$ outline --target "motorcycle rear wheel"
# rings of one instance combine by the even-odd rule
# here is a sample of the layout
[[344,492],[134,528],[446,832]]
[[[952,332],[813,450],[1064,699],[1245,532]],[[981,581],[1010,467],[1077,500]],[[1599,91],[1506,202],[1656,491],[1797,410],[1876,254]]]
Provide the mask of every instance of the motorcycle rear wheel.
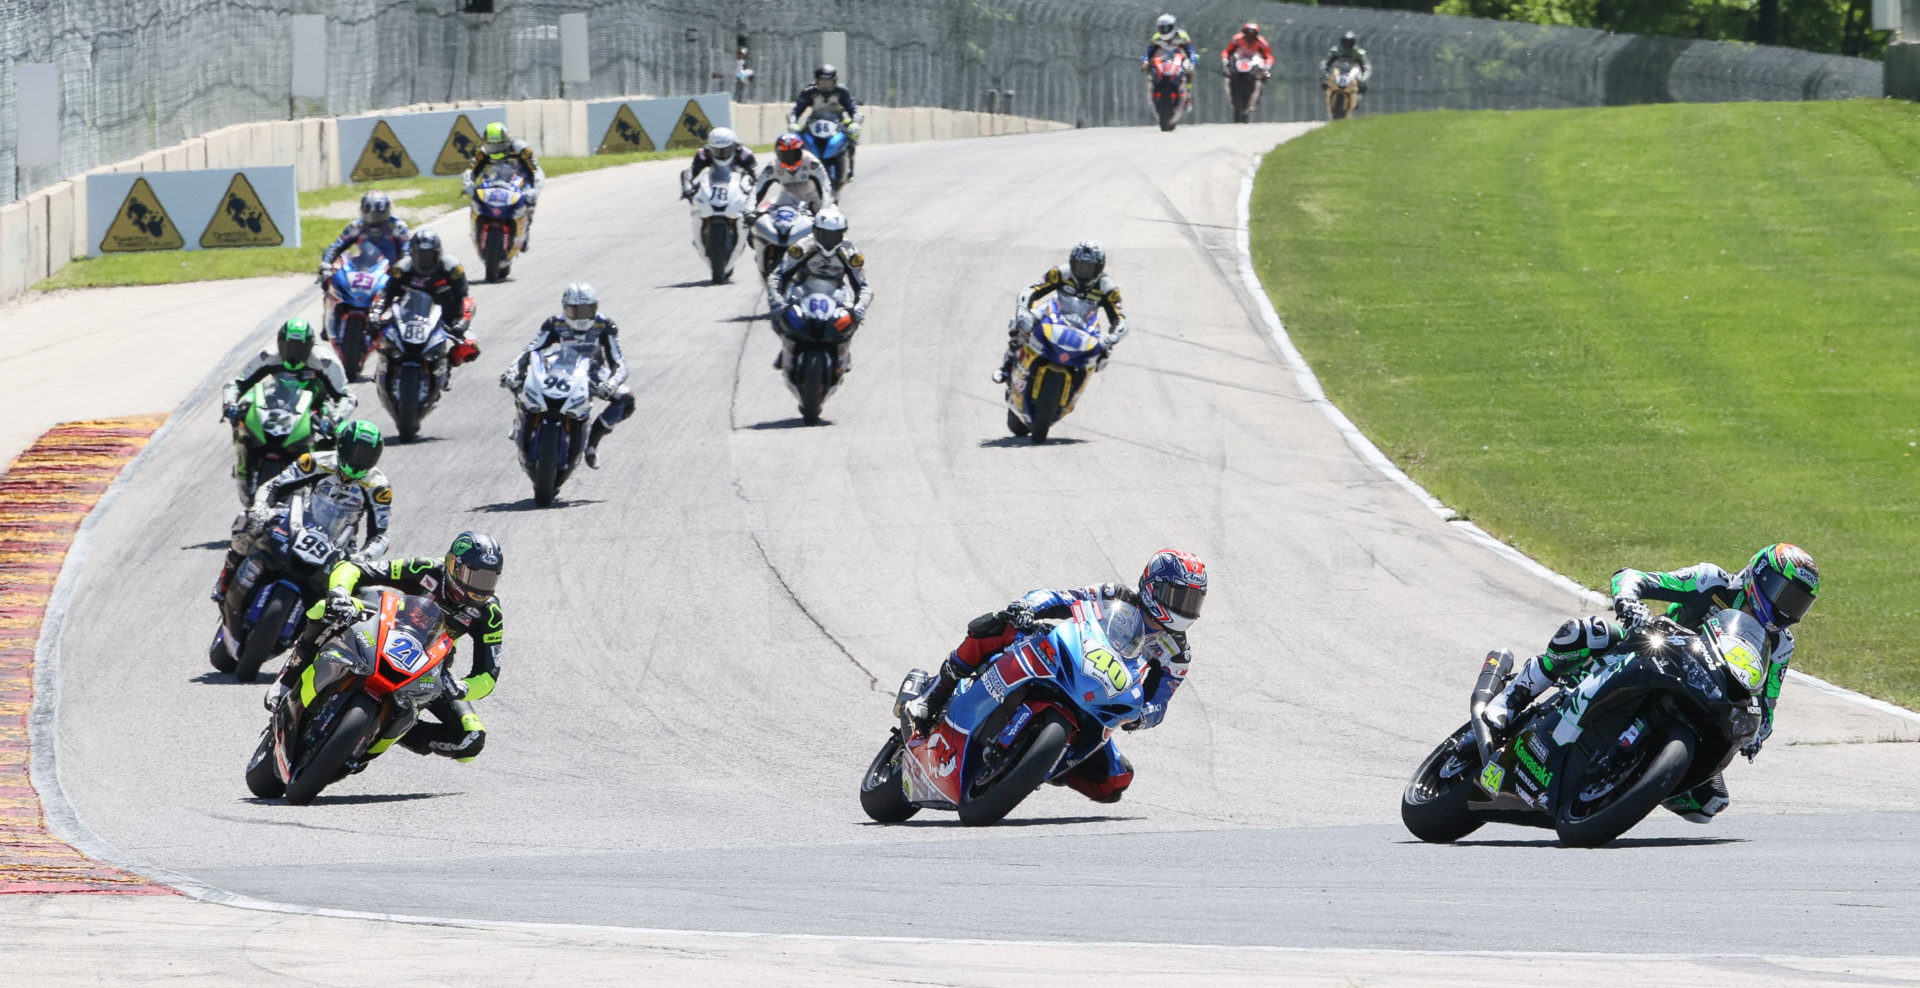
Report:
[[236,682],[244,684],[253,683],[261,667],[272,655],[278,642],[281,629],[294,608],[298,605],[298,599],[289,588],[282,586],[273,589],[263,608],[259,619],[248,632],[233,669]]
[[1061,413],[1068,376],[1067,371],[1049,367],[1036,372],[1044,375],[1033,403],[1030,416],[1030,440],[1033,445],[1045,444],[1051,428]]
[[245,778],[249,791],[255,796],[262,799],[276,799],[285,796],[285,787],[278,775],[273,756],[273,736],[271,726],[262,737],[246,767]]
[[1616,781],[1611,791],[1619,793],[1610,800],[1584,812],[1581,797],[1588,784],[1591,764],[1576,751],[1563,770],[1559,782],[1563,796],[1555,814],[1555,828],[1562,845],[1573,847],[1598,847],[1609,843],[1639,823],[1670,795],[1692,761],[1699,739],[1687,725],[1675,723],[1666,728],[1658,742],[1648,745],[1648,756],[1627,777]]
[[904,756],[904,747],[899,730],[895,729],[869,767],[861,785],[860,800],[863,811],[874,821],[884,823],[901,822],[914,816],[920,808],[907,801],[903,787],[901,761]]
[[340,777],[348,762],[360,749],[378,720],[378,703],[363,693],[351,698],[334,723],[333,730],[318,752],[299,770],[285,788],[285,799],[291,805],[305,805],[312,802],[322,790]]
[[1026,735],[1032,739],[1024,751],[1018,754],[1017,761],[983,792],[963,799],[957,810],[962,823],[971,826],[984,826],[1000,821],[1041,785],[1068,746],[1072,731],[1065,718],[1056,710],[1047,710]]
[[559,451],[562,428],[558,423],[547,421],[540,424],[537,441],[538,451],[533,473],[535,504],[540,507],[550,506],[556,498],[559,487]]
[[809,350],[801,355],[797,381],[800,393],[800,403],[799,410],[805,424],[811,426],[819,423],[828,385],[828,363],[826,355],[818,350]]
[[[1456,744],[1461,732],[1457,730],[1422,762],[1403,793],[1402,819],[1409,832],[1424,842],[1449,843],[1462,839],[1481,827],[1484,821],[1470,813],[1469,804],[1474,779],[1481,765],[1478,750],[1470,745],[1462,749]],[[1458,755],[1464,763],[1459,773],[1450,779],[1440,779],[1440,772],[1449,757]]]

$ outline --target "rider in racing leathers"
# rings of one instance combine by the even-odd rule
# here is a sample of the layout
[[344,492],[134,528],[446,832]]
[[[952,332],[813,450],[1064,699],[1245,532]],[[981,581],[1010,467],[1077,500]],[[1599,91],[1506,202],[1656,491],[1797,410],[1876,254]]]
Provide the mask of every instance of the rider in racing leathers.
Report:
[[[746,214],[745,221],[750,227],[760,214],[783,202],[796,202],[805,204],[810,212],[816,215],[835,204],[830,177],[820,160],[805,148],[798,135],[786,134],[777,139],[775,146],[775,159],[762,171],[752,195],[753,210]],[[769,195],[777,186],[781,194],[777,199],[769,200]]]
[[1179,53],[1184,55],[1186,62],[1185,82],[1187,107],[1191,108],[1192,95],[1191,90],[1192,73],[1197,65],[1197,55],[1190,36],[1185,30],[1178,27],[1176,19],[1173,14],[1162,14],[1157,20],[1155,32],[1150,36],[1149,44],[1141,61],[1141,72],[1150,72],[1156,55]]
[[487,167],[496,162],[509,161],[517,165],[527,182],[523,197],[525,212],[519,231],[519,252],[530,251],[530,231],[545,176],[534,153],[527,142],[510,138],[504,125],[498,122],[487,124],[481,145],[475,152],[472,164],[464,181],[466,195],[471,197],[473,187]]
[[[599,313],[597,293],[589,283],[571,283],[563,292],[562,313],[544,321],[535,337],[510,368],[501,375],[499,383],[511,393],[518,392],[523,385],[532,354],[559,343],[583,344],[593,351],[592,387],[594,396],[607,400],[609,404],[593,422],[584,457],[589,468],[599,469],[598,444],[616,425],[634,412],[637,402],[625,383],[628,374],[615,322]],[[519,439],[517,428],[511,438]]]
[[[997,612],[983,615],[969,623],[967,637],[942,665],[938,681],[928,693],[908,704],[907,711],[917,733],[923,733],[938,722],[960,681],[975,676],[991,658],[1012,644],[1019,634],[1034,630],[1035,619],[1067,619],[1074,601],[1116,599],[1140,608],[1146,619],[1147,635],[1141,654],[1146,667],[1141,679],[1146,700],[1141,719],[1122,725],[1124,730],[1149,729],[1162,722],[1170,699],[1187,675],[1191,652],[1186,633],[1201,612],[1208,582],[1203,562],[1188,552],[1164,548],[1149,559],[1136,589],[1110,583],[1077,589],[1032,591]],[[1132,764],[1108,741],[1059,781],[1097,802],[1116,803],[1133,780]]]
[[711,131],[707,142],[695,155],[689,168],[681,173],[681,199],[691,199],[694,194],[694,181],[700,173],[717,164],[733,167],[748,176],[754,176],[758,163],[754,151],[740,143],[734,131],[725,127],[718,127]]
[[1099,306],[1107,315],[1109,328],[1104,337],[1108,350],[1095,365],[1095,371],[1102,370],[1117,345],[1129,332],[1123,312],[1118,287],[1103,273],[1106,257],[1103,247],[1094,240],[1081,240],[1071,251],[1066,273],[1059,267],[1050,268],[1040,281],[1021,292],[1017,299],[1015,316],[1009,328],[1007,349],[1002,364],[992,377],[995,383],[1006,383],[1026,337],[1037,326],[1038,318],[1031,309],[1033,303],[1056,291],[1066,296],[1084,299]]
[[[1767,629],[1767,672],[1761,700],[1765,719],[1756,740],[1741,750],[1751,761],[1773,730],[1775,708],[1795,645],[1790,627],[1805,616],[1819,590],[1819,575],[1813,559],[1803,548],[1779,542],[1759,550],[1740,573],[1731,576],[1719,566],[1705,562],[1671,572],[1617,571],[1612,579],[1613,605],[1619,624],[1598,617],[1578,618],[1564,622],[1542,654],[1528,660],[1505,688],[1487,705],[1485,716],[1489,725],[1500,731],[1539,694],[1551,685],[1577,683],[1588,676],[1639,627],[1654,617],[1644,601],[1662,601],[1661,615],[1697,632],[1708,618],[1723,610],[1741,609]],[[1693,822],[1706,823],[1729,805],[1729,794],[1721,773],[1666,802],[1667,808]]]
[[[270,710],[299,683],[323,636],[356,619],[366,606],[352,595],[358,587],[390,587],[410,596],[430,596],[445,615],[447,633],[453,638],[469,637],[473,647],[469,676],[451,681],[452,689],[425,707],[438,721],[419,720],[400,738],[380,738],[368,749],[367,758],[383,752],[396,741],[416,754],[438,754],[467,764],[483,750],[487,732],[470,704],[491,694],[498,679],[503,642],[503,615],[496,591],[504,560],[499,545],[490,535],[468,531],[457,536],[444,559],[424,556],[375,562],[344,562],[332,569],[327,596],[313,605],[295,653],[268,694],[266,704]],[[442,660],[448,670],[454,668],[454,653]]]
[[[1261,36],[1258,23],[1248,21],[1221,51],[1222,71],[1227,78],[1227,93],[1230,105],[1232,101],[1232,67],[1234,58],[1239,55],[1249,55],[1258,60],[1259,69],[1253,74],[1260,79],[1266,79],[1275,63],[1269,43]],[[1260,89],[1257,85],[1253,90],[1246,112],[1250,115],[1257,104]]]
[[364,517],[368,540],[352,553],[355,558],[371,558],[383,553],[387,547],[393,492],[383,472],[376,468],[385,442],[377,425],[364,419],[341,423],[334,435],[334,450],[304,453],[281,473],[259,487],[241,524],[237,524],[212,599],[223,603],[234,572],[285,497],[299,492],[311,500],[329,502],[344,521],[341,531],[334,533],[344,545],[351,546],[354,529]]
[[[811,234],[790,247],[768,289],[768,304],[775,316],[796,297],[791,294],[797,286],[812,281],[825,281],[836,285],[836,295],[843,284],[852,294],[848,307],[856,326],[862,322],[874,295],[865,275],[863,255],[854,244],[844,239],[848,225],[845,215],[837,208],[828,208],[816,218]],[[837,362],[843,373],[851,370],[851,351],[844,346]],[[773,364],[776,369],[782,368],[785,352],[784,347]]]
[[1355,32],[1347,31],[1336,45],[1332,47],[1323,62],[1321,73],[1323,77],[1322,88],[1326,88],[1324,78],[1332,69],[1335,62],[1341,59],[1352,60],[1360,70],[1359,90],[1364,94],[1371,71],[1371,66],[1365,50],[1358,45]]
[[222,419],[235,426],[236,460],[234,472],[243,504],[249,501],[254,492],[247,487],[246,450],[238,425],[242,412],[240,398],[258,382],[270,376],[283,376],[296,379],[314,394],[319,415],[315,431],[322,435],[330,433],[332,423],[339,421],[357,405],[357,398],[352,394],[343,368],[328,349],[315,347],[315,333],[305,319],[294,318],[286,321],[277,333],[275,349],[262,349],[243,369],[240,377],[226,385],[222,398]]
[[393,216],[390,197],[384,192],[376,190],[365,193],[361,199],[359,218],[349,223],[337,239],[323,251],[318,274],[323,285],[330,276],[334,260],[362,241],[373,244],[385,255],[390,263],[396,263],[405,254],[410,233],[405,221]]
[[451,367],[468,362],[480,354],[478,342],[467,335],[471,313],[468,281],[463,266],[455,257],[443,251],[441,238],[437,231],[425,228],[411,238],[408,256],[391,269],[389,280],[369,314],[370,321],[378,324],[386,312],[409,291],[424,292],[440,307],[440,325],[459,342],[438,369],[440,390],[451,390]]
[[796,134],[804,128],[810,118],[832,119],[842,124],[849,141],[843,153],[843,183],[853,180],[855,153],[860,133],[862,115],[852,94],[837,82],[837,70],[832,64],[821,64],[814,72],[812,84],[799,92],[788,116],[788,130]]

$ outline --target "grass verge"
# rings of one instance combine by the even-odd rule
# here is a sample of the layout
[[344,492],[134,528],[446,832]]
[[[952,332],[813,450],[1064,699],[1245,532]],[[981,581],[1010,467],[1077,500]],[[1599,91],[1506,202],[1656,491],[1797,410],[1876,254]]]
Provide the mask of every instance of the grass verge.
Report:
[[[317,214],[330,205],[354,201],[369,189],[419,189],[419,194],[395,202],[402,211],[423,210],[441,213],[464,206],[459,179],[428,176],[331,187],[298,194],[303,247],[145,252],[76,259],[32,287],[37,290],[174,283],[314,272],[321,251],[338,236],[348,220]],[[600,156],[556,156],[541,159],[542,169],[551,177],[651,160],[691,157],[692,151],[676,150]]]
[[1326,128],[1270,152],[1255,186],[1251,235],[1256,267],[1290,333],[1338,405],[1417,481],[1479,524],[1555,569],[1602,590],[1616,567],[1672,568],[1707,559],[1736,570],[1758,546],[1775,540],[1801,543],[1822,563],[1823,596],[1801,634],[1796,667],[1908,707],[1920,706],[1920,666],[1909,641],[1916,609],[1911,572],[1920,550],[1914,487],[1920,468],[1920,331],[1907,316],[1920,268],[1920,108],[1902,101],[1672,105],[1564,111],[1412,114],[1366,118]]

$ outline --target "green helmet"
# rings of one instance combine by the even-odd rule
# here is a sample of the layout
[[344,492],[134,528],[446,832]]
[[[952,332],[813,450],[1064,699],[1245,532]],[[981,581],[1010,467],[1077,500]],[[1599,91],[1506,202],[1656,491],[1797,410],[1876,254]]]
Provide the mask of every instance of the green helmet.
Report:
[[1741,592],[1741,606],[1772,630],[1787,628],[1803,619],[1819,591],[1818,569],[1811,555],[1794,544],[1776,543],[1759,550],[1737,577]]
[[510,140],[504,124],[496,122],[487,125],[484,131],[484,142],[482,150],[492,159],[499,160],[510,150]]
[[300,370],[304,368],[314,348],[315,338],[310,324],[305,319],[293,318],[286,321],[279,330],[277,336],[278,351],[283,365],[288,370]]
[[377,465],[384,445],[381,431],[375,423],[365,420],[353,420],[341,424],[335,432],[335,446],[337,461],[337,471],[344,479],[361,480]]

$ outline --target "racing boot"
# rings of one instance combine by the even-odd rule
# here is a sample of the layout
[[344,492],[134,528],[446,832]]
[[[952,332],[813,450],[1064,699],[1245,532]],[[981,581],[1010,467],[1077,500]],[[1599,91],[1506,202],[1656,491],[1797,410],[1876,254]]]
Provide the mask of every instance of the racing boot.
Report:
[[1487,705],[1484,714],[1487,725],[1497,731],[1505,731],[1515,714],[1524,710],[1534,697],[1553,683],[1550,675],[1545,671],[1540,656],[1527,661],[1521,669]]
[[1670,798],[1663,803],[1666,808],[1690,822],[1701,824],[1707,824],[1730,804],[1730,793],[1724,781],[1723,774],[1717,773],[1709,779],[1688,791]]
[[961,673],[956,657],[951,656],[942,664],[937,682],[927,693],[906,705],[906,712],[916,735],[924,735],[942,716],[961,678]]
[[584,452],[584,459],[589,468],[597,470],[600,464],[597,449],[598,445],[604,436],[610,432],[611,428],[596,418],[591,427],[589,441]]
[[1020,330],[1017,325],[1009,328],[1007,348],[1001,366],[992,376],[993,382],[997,384],[1005,384],[1009,378],[1020,347]]

